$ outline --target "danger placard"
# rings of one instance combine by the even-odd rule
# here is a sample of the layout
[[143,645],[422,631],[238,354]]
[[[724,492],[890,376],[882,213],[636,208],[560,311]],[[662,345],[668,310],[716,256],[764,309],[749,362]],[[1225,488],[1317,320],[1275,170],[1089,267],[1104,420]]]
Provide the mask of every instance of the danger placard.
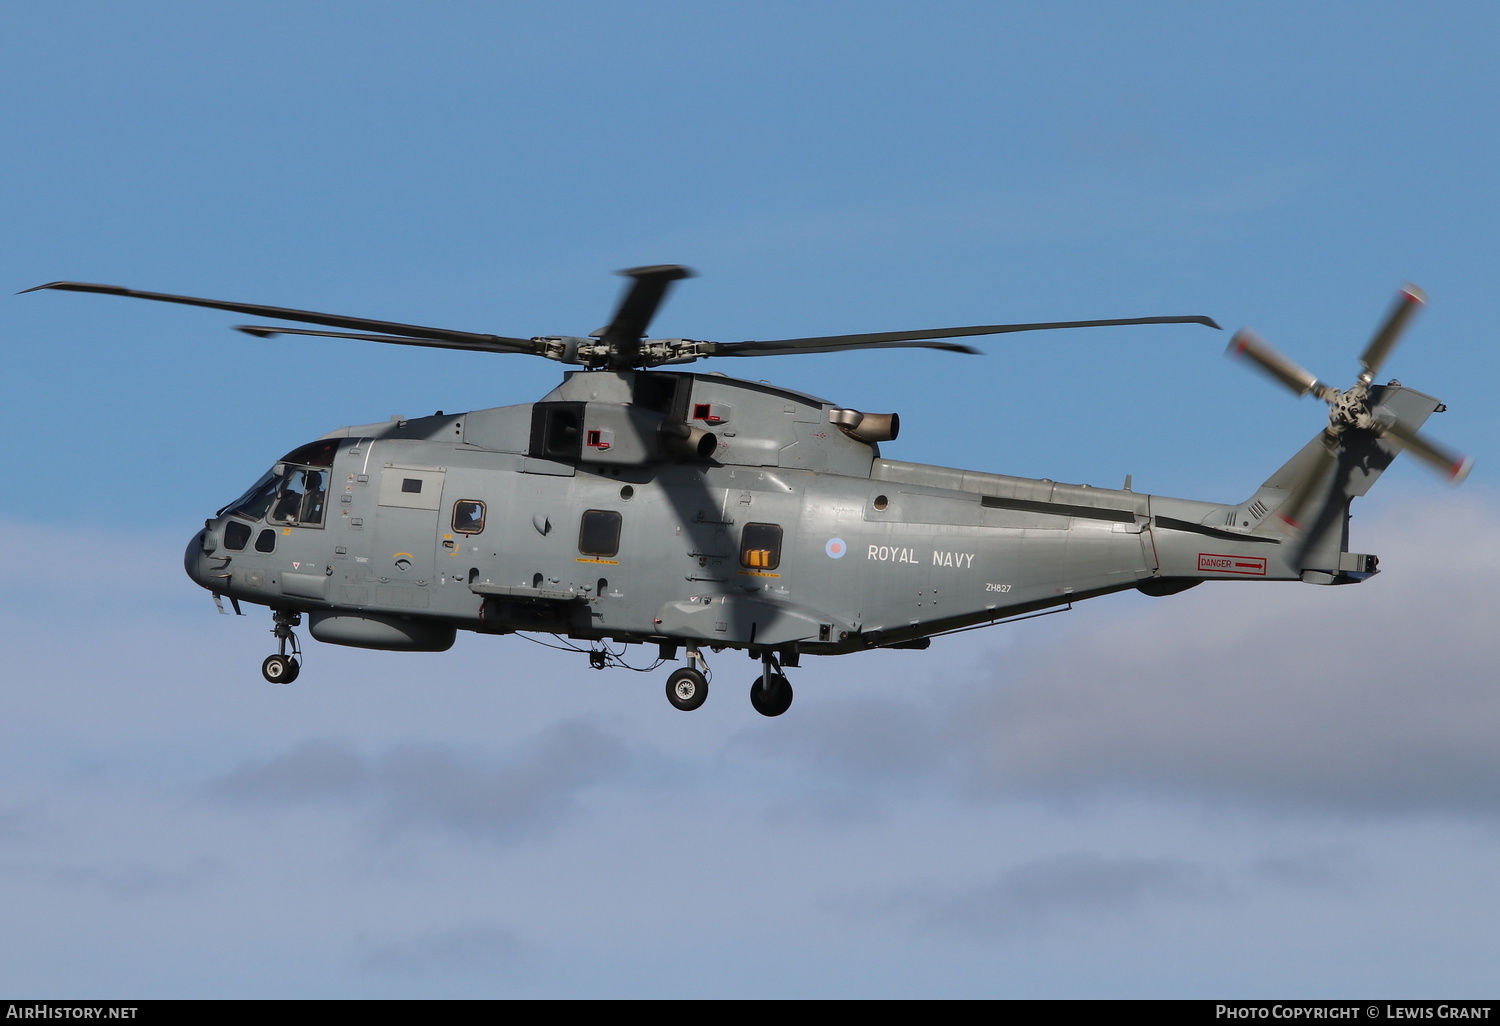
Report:
[[1263,576],[1267,574],[1267,560],[1263,557],[1237,556],[1221,554],[1199,553],[1198,558],[1198,571]]

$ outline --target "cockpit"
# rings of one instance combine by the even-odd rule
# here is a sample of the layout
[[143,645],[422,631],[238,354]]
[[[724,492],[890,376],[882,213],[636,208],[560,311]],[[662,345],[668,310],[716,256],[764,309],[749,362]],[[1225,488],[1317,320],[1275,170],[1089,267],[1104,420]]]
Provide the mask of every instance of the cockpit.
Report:
[[337,449],[337,440],[329,439],[306,444],[289,453],[238,499],[218,511],[218,517],[229,516],[252,522],[264,520],[272,524],[300,527],[319,528],[323,525],[331,468]]

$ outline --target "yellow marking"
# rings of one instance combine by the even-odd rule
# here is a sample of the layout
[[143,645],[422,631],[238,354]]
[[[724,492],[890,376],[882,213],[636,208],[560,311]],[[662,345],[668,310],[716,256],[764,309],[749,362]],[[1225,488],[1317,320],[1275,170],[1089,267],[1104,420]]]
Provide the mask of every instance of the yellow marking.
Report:
[[760,571],[742,570],[737,572],[741,575],[765,577],[772,578],[779,578],[781,574]]
[[290,527],[283,528],[281,533],[284,535],[289,535],[292,533]]
[[581,563],[589,563],[613,565],[618,565],[618,561],[614,560],[595,558],[584,558],[580,557],[575,560]]
[[410,553],[402,552],[397,553],[393,554],[392,558],[395,559],[403,557],[410,559],[416,558]]

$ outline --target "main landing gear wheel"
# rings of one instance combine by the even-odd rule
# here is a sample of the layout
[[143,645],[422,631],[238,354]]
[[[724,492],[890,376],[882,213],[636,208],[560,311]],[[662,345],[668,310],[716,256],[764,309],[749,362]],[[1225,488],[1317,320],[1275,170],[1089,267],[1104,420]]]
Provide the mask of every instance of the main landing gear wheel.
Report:
[[262,663],[262,674],[267,681],[273,684],[290,684],[296,679],[300,671],[300,665],[296,659],[287,655],[276,654],[268,657]]
[[752,685],[750,696],[752,704],[756,711],[767,717],[779,716],[787,711],[793,700],[793,689],[786,677],[778,673],[769,674],[770,688],[765,687],[766,676],[758,677]]
[[679,710],[688,711],[696,710],[704,704],[708,695],[708,684],[705,675],[693,668],[683,668],[671,673],[666,684],[666,695],[673,706]]

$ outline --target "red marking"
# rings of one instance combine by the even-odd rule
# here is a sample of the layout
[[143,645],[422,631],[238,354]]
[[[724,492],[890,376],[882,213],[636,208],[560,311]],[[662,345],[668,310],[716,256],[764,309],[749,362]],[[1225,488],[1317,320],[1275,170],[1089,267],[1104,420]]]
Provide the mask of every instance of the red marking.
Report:
[[1267,572],[1267,560],[1262,557],[1235,556],[1222,554],[1198,553],[1198,571],[1259,576],[1265,576]]

